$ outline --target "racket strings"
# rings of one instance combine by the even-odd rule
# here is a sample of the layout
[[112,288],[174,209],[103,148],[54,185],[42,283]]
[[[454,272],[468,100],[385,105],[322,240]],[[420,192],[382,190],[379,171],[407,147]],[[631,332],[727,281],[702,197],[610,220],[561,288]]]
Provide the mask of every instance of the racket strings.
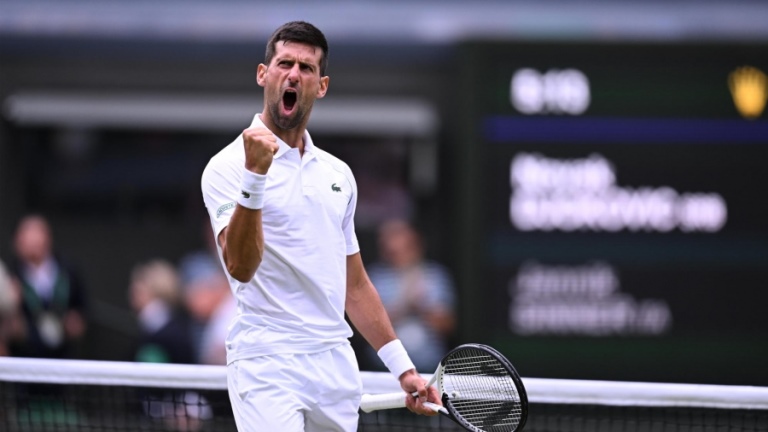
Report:
[[446,361],[442,382],[443,390],[447,396],[450,404],[458,415],[479,431],[494,432],[514,431],[520,423],[522,415],[522,408],[518,391],[514,381],[507,369],[499,360],[482,350],[476,349],[455,351],[455,355]]

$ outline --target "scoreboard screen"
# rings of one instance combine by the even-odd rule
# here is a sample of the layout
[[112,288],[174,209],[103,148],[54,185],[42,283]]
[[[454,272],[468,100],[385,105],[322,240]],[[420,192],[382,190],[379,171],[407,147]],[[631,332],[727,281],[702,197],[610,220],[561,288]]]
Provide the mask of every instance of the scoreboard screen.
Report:
[[768,45],[573,44],[474,42],[462,46],[462,136],[457,148],[459,234],[464,337],[490,342],[506,353],[524,376],[567,378],[768,385],[768,293],[768,177],[764,168],[768,159]]

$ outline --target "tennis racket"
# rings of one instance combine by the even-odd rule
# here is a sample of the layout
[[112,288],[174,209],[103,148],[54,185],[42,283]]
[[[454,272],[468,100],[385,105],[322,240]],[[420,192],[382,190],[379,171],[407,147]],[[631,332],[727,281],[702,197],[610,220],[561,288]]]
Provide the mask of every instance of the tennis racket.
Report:
[[[491,347],[480,344],[464,344],[453,349],[442,359],[427,386],[437,383],[443,406],[429,403],[425,404],[447,416],[467,430],[475,432],[514,432],[521,431],[527,421],[528,407],[527,394],[519,375],[509,361],[500,353]],[[363,394],[360,408],[365,412],[384,409],[402,408],[406,406],[405,396],[402,392],[376,395]]]

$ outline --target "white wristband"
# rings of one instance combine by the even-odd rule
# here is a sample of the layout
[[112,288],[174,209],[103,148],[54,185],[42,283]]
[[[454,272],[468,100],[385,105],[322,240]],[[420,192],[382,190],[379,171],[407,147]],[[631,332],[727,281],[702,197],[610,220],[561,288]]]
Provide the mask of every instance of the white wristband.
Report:
[[390,372],[394,375],[396,379],[399,379],[402,374],[407,371],[415,368],[415,367],[399,339],[395,339],[386,344],[378,350],[378,355]]
[[241,193],[237,203],[244,207],[255,210],[262,209],[266,180],[267,176],[265,175],[254,173],[246,169],[243,170],[241,185]]

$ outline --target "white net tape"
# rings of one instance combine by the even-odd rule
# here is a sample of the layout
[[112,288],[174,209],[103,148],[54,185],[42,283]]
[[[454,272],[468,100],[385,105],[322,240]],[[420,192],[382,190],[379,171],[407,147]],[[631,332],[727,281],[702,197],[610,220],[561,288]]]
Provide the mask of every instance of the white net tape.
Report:
[[[531,403],[625,406],[718,408],[727,409],[755,409],[768,410],[768,387],[656,383],[530,378],[522,378]],[[0,357],[0,381],[40,383],[74,384],[226,390],[226,367],[220,366],[155,364],[124,362],[40,359]],[[396,392],[400,390],[398,382],[388,373],[372,372],[362,372],[364,393],[375,394]],[[431,377],[425,373],[426,380]]]

